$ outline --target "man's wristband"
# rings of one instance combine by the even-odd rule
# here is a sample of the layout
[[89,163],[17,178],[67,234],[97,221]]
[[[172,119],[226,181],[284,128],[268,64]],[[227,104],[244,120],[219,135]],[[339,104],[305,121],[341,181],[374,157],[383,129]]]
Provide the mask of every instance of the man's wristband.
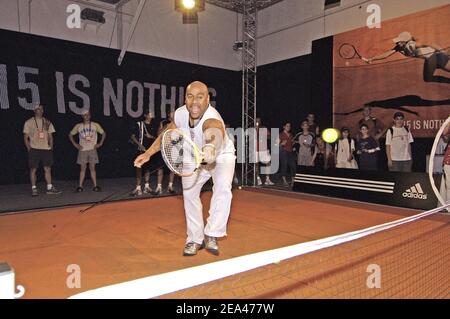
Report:
[[210,143],[206,144],[202,147],[202,151],[205,147],[211,147],[215,149],[216,149],[215,145]]

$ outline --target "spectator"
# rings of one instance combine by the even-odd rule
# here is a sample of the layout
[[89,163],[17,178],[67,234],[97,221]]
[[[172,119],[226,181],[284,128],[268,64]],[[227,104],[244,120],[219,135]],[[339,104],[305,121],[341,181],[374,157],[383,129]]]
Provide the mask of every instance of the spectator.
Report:
[[293,136],[291,132],[291,123],[287,122],[283,126],[283,130],[279,137],[280,143],[280,159],[281,173],[283,181],[284,186],[288,187],[289,184],[286,178],[287,174],[288,167],[290,171],[290,183],[293,183],[293,179],[296,172],[296,168],[295,155],[293,151]]
[[[143,115],[143,120],[139,121],[134,125],[132,129],[132,133],[130,139],[133,144],[137,146],[137,150],[136,155],[137,156],[145,152],[155,140],[157,135],[157,128],[153,122],[153,118],[150,112],[146,110]],[[144,193],[149,194],[153,192],[150,186],[150,168],[153,161],[144,163],[141,168],[136,167],[136,187],[130,194],[130,196],[140,196]],[[143,192],[141,186],[142,180],[142,172],[144,172],[144,179],[145,183],[144,188]]]
[[303,121],[301,126],[302,132],[297,134],[294,140],[297,145],[298,143],[298,150],[297,165],[304,166],[313,166],[313,156],[315,148],[315,138],[314,134],[309,131],[309,125],[307,121]]
[[404,126],[404,114],[401,112],[396,112],[394,115],[394,125],[386,131],[386,151],[388,162],[388,167],[390,171],[411,172],[412,165],[412,161],[411,146],[410,144],[414,142],[412,135],[408,128]]
[[35,115],[24,123],[23,133],[24,135],[24,142],[28,152],[30,174],[30,178],[32,189],[32,196],[38,196],[39,194],[36,184],[36,172],[41,162],[44,168],[45,178],[47,185],[47,194],[58,194],[62,193],[53,186],[52,181],[51,169],[53,162],[53,133],[55,133],[55,129],[52,123],[47,119],[43,117],[44,111],[44,106],[39,103],[35,105],[34,110]]
[[447,202],[450,201],[450,124],[444,129],[443,136],[444,142],[448,143],[447,144],[445,150],[443,162],[443,176],[444,180],[443,183],[445,187],[444,193],[442,194],[443,199]]
[[[261,118],[256,118],[255,122],[256,128],[256,163],[257,181],[257,185],[260,186],[263,184],[261,178],[259,174],[260,173],[259,166],[261,165],[265,166],[269,164],[271,160],[270,153],[267,144],[270,137],[270,131],[266,127],[262,125]],[[265,185],[270,186],[275,185],[270,179],[270,175],[266,175]]]
[[312,157],[312,162],[315,167],[322,170],[322,169],[326,169],[330,166],[332,158],[332,146],[324,142],[324,140],[320,137],[318,137],[314,140],[316,141],[314,151],[314,153]]
[[360,138],[357,142],[357,153],[359,156],[359,168],[362,170],[377,170],[378,160],[378,153],[380,149],[379,145],[375,138],[369,134],[369,129],[366,124],[362,124],[360,128]]
[[[98,154],[97,150],[102,146],[106,138],[106,134],[100,124],[91,121],[91,113],[87,110],[82,113],[83,122],[75,125],[69,134],[69,139],[74,146],[79,151],[78,154],[77,162],[80,166],[79,185],[75,192],[83,192],[83,183],[84,183],[87,165],[89,165],[90,175],[94,186],[93,191],[98,192],[102,190],[100,188],[97,184],[96,171],[96,166],[99,162]],[[78,134],[79,139],[79,143],[76,143],[74,136]],[[97,143],[98,139],[98,134],[102,135],[100,143]]]
[[315,114],[311,113],[310,112],[307,116],[307,120],[309,127],[309,131],[315,136],[313,137],[319,136],[320,132],[320,128],[318,124],[315,121]]
[[[227,122],[226,124],[225,122],[225,129],[229,139],[232,141],[236,149],[236,138],[233,132],[234,131]],[[235,171],[233,178],[233,183],[237,185],[238,183],[239,185],[239,180],[236,175],[236,173]]]
[[[382,121],[371,115],[371,109],[370,105],[365,104],[363,108],[363,118],[359,120],[358,125],[360,129],[363,124],[367,125],[369,131],[369,135],[373,137],[374,137],[377,142],[383,136],[385,132],[385,126]],[[358,138],[362,137],[359,133]]]
[[[164,176],[164,171],[166,167],[162,158],[161,152],[158,152],[153,156],[152,161],[152,165],[159,167],[157,174],[157,187],[155,190],[154,195],[159,195],[163,192],[162,188],[162,184]],[[161,121],[159,125],[158,132],[158,137],[169,124],[173,122],[174,111],[169,113],[169,117]],[[169,173],[168,193],[174,194],[175,192],[173,185],[175,175],[171,170]]]
[[344,126],[341,130],[341,135],[340,139],[336,142],[335,148],[336,156],[335,154],[336,164],[336,168],[340,168],[357,169],[358,166],[354,157],[355,147],[355,142],[350,136],[350,129]]

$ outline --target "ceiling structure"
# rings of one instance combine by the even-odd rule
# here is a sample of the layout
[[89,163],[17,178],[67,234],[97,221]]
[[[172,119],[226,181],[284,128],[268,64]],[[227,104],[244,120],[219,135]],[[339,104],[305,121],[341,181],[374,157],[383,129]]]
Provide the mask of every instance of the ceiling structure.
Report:
[[[233,11],[237,12],[242,13],[242,10],[243,2],[249,0],[204,0],[208,3],[214,5]],[[284,1],[282,0],[257,0],[257,5],[259,11],[279,2]]]
[[[123,7],[124,3],[125,4],[131,1],[129,0],[76,0],[73,2],[79,2],[83,3],[87,5],[96,5],[100,7],[104,7],[106,9],[117,9]],[[248,0],[204,0],[209,4],[217,6],[236,12],[242,13],[243,2]],[[279,2],[284,0],[257,0],[257,4],[258,10],[264,9]]]

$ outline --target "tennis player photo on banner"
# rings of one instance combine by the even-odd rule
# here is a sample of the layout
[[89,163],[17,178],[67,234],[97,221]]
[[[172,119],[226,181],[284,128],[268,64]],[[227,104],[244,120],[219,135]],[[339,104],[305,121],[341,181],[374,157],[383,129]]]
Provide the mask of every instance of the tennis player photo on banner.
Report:
[[[384,21],[379,29],[360,28],[334,36],[334,127],[346,126],[353,132],[359,132],[358,122],[365,107],[371,107],[371,116],[375,117],[380,125],[390,126],[394,112],[401,112],[405,115],[406,125],[415,138],[433,138],[450,111],[450,18],[450,5],[445,5],[440,7]],[[387,131],[382,131],[378,137],[384,137]]]

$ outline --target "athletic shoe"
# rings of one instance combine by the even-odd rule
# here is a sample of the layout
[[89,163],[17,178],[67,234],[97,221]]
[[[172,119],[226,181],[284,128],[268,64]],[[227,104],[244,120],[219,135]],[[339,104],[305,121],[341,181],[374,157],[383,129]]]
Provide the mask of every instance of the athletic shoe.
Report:
[[83,188],[81,187],[77,187],[76,192],[79,193],[83,192]]
[[204,248],[204,243],[200,244],[194,243],[195,242],[190,242],[185,245],[183,253],[183,256],[192,256],[196,255],[198,251]]
[[94,192],[101,192],[101,188],[99,186],[95,186],[93,189]]
[[61,194],[62,192],[58,190],[57,190],[53,185],[51,189],[47,189],[46,194],[53,195],[57,194]]
[[135,189],[128,195],[132,197],[135,196],[133,197],[138,196],[142,196],[142,190],[140,189]]
[[173,194],[175,194],[176,193],[174,189],[172,188],[174,187],[169,187],[168,189],[168,193]]
[[271,186],[275,185],[270,179],[266,179],[265,185]]
[[32,194],[30,194],[34,197],[38,196],[39,195],[38,190],[37,188],[32,188]]
[[156,189],[153,193],[154,196],[157,196],[161,194],[162,193],[162,189],[158,187],[157,189],[156,187]]
[[219,249],[216,237],[213,237],[205,235],[205,246],[206,250],[214,255],[218,256],[219,254]]
[[143,193],[146,194],[151,194],[153,192],[151,188],[149,187],[145,187]]
[[258,176],[257,180],[257,184],[258,186],[262,186],[263,184],[262,185],[262,181]]

